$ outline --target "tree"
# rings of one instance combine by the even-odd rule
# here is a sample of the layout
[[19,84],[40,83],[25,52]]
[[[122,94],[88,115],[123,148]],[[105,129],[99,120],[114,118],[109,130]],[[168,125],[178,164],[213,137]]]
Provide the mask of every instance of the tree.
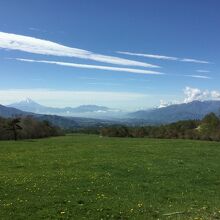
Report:
[[13,118],[15,119],[11,119],[8,124],[8,129],[6,130],[9,130],[13,132],[14,140],[17,141],[18,137],[18,130],[22,130],[22,127],[18,124],[22,121],[21,120],[20,118]]
[[209,129],[215,129],[219,126],[220,122],[219,118],[213,113],[211,113],[207,115],[203,118],[202,123],[206,125],[206,127],[207,125]]

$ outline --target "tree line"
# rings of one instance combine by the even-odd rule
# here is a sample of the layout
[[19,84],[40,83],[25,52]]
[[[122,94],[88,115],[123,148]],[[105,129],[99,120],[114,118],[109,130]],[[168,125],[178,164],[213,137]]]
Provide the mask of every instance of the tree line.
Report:
[[105,127],[100,129],[100,133],[102,136],[115,137],[148,137],[152,138],[181,139],[192,139],[203,140],[220,141],[220,118],[213,113],[207,115],[201,120],[190,120],[180,121],[173,123],[164,125],[154,126],[133,127],[121,126],[115,126]]
[[203,140],[220,141],[220,118],[213,113],[210,113],[201,120],[191,120],[179,121],[174,123],[162,125],[152,126],[141,126],[136,127],[119,125],[108,126],[104,127],[98,126],[77,129],[71,129],[63,131],[58,127],[53,125],[49,122],[45,120],[41,121],[29,116],[18,118],[0,118],[0,140],[8,140],[29,139],[42,138],[61,135],[72,132],[75,133],[98,134],[102,136],[113,137],[132,137],[136,138],[147,137],[152,138],[181,139],[192,139]]
[[0,140],[9,140],[28,139],[43,138],[45,137],[58,136],[63,134],[63,132],[59,127],[53,126],[50,122],[46,121],[41,121],[37,120],[30,116],[28,116],[19,118],[18,117],[12,118],[4,118],[0,117]]

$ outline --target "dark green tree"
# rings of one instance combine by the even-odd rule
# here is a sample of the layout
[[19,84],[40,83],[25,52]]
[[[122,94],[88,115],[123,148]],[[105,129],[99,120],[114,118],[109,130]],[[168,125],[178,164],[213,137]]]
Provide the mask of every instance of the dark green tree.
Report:
[[8,129],[6,130],[12,131],[13,135],[15,141],[17,141],[18,137],[18,131],[23,129],[22,128],[19,124],[21,121],[21,119],[20,118],[13,118],[15,119],[11,119],[8,124]]
[[215,129],[219,126],[220,122],[219,118],[213,113],[211,113],[207,115],[203,118],[202,123],[203,124],[204,124],[210,129]]

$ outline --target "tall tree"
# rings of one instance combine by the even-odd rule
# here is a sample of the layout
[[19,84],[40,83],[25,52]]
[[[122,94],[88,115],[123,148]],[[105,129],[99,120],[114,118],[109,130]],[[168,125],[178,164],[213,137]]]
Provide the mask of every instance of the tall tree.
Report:
[[14,118],[13,120],[12,118],[8,124],[8,130],[12,131],[13,132],[14,140],[17,141],[18,137],[18,131],[23,129],[22,128],[19,124],[21,121],[21,119],[20,118]]

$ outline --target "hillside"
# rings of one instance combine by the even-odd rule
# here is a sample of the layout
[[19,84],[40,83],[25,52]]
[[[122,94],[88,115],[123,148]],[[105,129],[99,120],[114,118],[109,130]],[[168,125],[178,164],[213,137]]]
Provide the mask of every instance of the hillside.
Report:
[[1,172],[0,179],[1,183],[0,192],[0,219],[8,220],[15,219],[95,219],[145,219],[149,220],[162,219],[220,219],[220,199],[219,181],[220,165],[219,161],[220,153],[220,143],[212,142],[173,140],[117,138],[102,138],[92,135],[76,135],[70,136],[17,142],[9,141],[0,142],[0,168]]
[[12,117],[16,116],[29,115],[33,115],[32,113],[28,113],[17,109],[12,107],[8,107],[1,105],[0,106],[0,117]]
[[144,110],[131,113],[128,116],[132,118],[138,119],[142,119],[147,122],[152,123],[169,123],[178,121],[182,120],[197,119],[201,119],[207,114],[211,112],[218,114],[216,115],[220,115],[220,101],[192,101],[194,102],[180,104],[172,105],[166,107],[149,110],[144,111]]

